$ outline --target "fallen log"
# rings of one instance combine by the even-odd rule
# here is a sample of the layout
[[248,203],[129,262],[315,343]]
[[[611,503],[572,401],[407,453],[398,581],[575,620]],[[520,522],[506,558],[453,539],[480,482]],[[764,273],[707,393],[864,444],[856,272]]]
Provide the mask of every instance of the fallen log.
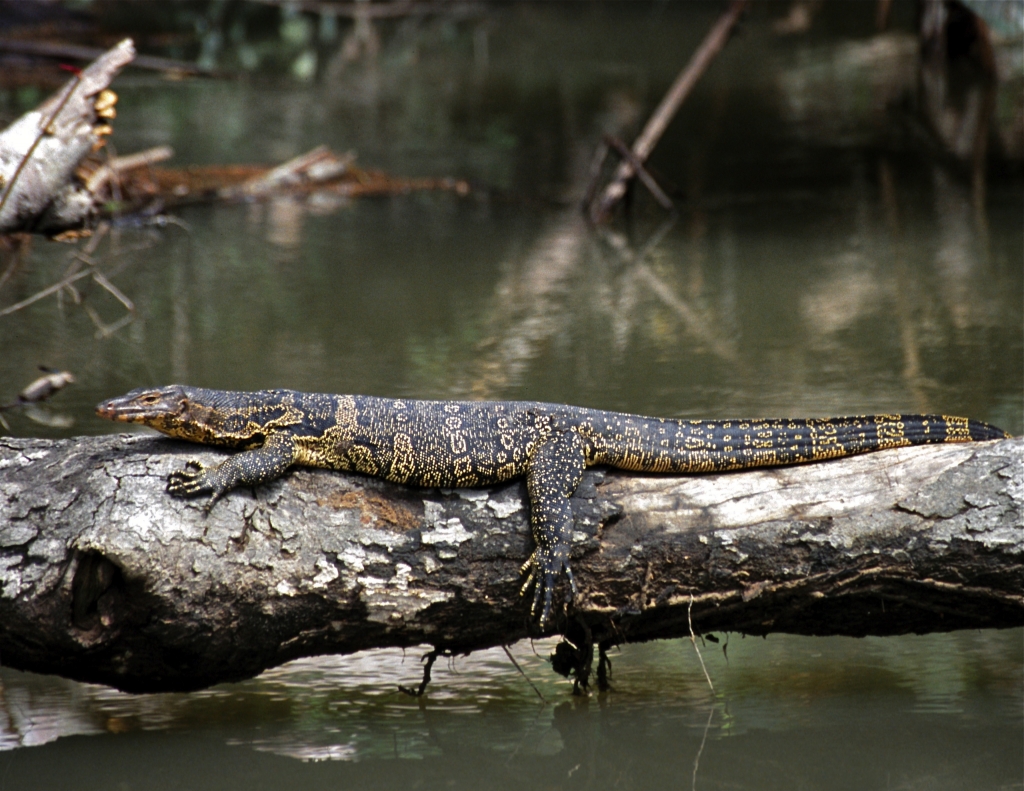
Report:
[[[0,438],[0,660],[8,666],[107,684],[130,691],[187,690],[247,677],[299,656],[423,644],[458,653],[509,643],[538,633],[519,595],[520,566],[531,545],[522,483],[472,490],[415,489],[355,475],[303,468],[268,486],[233,492],[205,515],[196,504],[164,493],[166,475],[192,458],[212,463],[219,452],[147,435],[119,435],[55,440]],[[1024,625],[1024,439],[904,448],[805,466],[690,477],[639,476],[589,469],[575,497],[574,567],[579,591],[575,612],[553,624],[602,645],[722,631],[751,634],[880,635]]]

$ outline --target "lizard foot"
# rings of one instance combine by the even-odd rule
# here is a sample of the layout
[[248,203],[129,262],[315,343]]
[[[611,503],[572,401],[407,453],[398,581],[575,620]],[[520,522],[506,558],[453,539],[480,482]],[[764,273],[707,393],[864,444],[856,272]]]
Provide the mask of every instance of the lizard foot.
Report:
[[189,460],[184,469],[174,471],[168,477],[167,492],[178,497],[188,497],[211,492],[211,496],[205,505],[203,510],[208,511],[224,491],[214,481],[210,472],[211,468],[206,467],[196,460]]
[[520,591],[520,596],[525,596],[532,586],[534,590],[534,598],[531,607],[531,616],[536,617],[543,599],[543,605],[540,611],[539,624],[541,629],[545,629],[550,618],[553,595],[560,573],[564,570],[569,581],[571,593],[566,599],[568,603],[576,596],[577,590],[575,579],[568,560],[568,548],[555,548],[537,547],[521,568],[521,573],[528,575]]

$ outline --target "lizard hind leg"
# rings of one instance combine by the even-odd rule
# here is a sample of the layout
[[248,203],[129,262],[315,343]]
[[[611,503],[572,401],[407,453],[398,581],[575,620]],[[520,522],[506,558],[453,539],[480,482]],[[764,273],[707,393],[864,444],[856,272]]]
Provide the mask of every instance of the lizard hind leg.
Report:
[[527,475],[527,486],[531,510],[531,525],[536,547],[521,569],[527,576],[520,593],[525,596],[532,585],[535,594],[530,614],[536,617],[540,608],[539,624],[544,629],[550,617],[554,591],[563,570],[569,580],[572,598],[576,596],[576,583],[569,564],[571,536],[574,523],[570,500],[581,480],[586,463],[582,438],[575,430],[557,431],[539,441],[530,454]]

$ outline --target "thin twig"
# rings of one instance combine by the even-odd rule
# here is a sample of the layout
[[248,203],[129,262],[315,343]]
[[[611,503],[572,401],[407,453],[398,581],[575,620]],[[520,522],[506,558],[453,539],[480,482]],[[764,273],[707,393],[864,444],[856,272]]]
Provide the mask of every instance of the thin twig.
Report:
[[116,157],[111,159],[92,174],[86,182],[86,190],[93,194],[113,179],[119,178],[121,174],[166,160],[172,157],[175,151],[169,146],[161,145],[134,154]]
[[68,85],[68,90],[58,103],[45,124],[42,125],[28,150],[19,163],[0,201],[0,216],[24,168],[33,155],[44,135],[51,133],[52,125],[67,103],[81,81],[81,75],[77,73]]
[[433,665],[438,657],[444,653],[443,649],[434,648],[422,657],[425,662],[423,676],[421,682],[415,690],[401,685],[397,688],[402,692],[413,697],[421,698],[424,694],[425,690],[431,679],[431,672]]
[[0,317],[6,316],[24,308],[43,298],[60,290],[74,282],[92,274],[91,270],[84,270],[64,278],[60,281],[28,298],[20,302],[0,310]]
[[134,313],[136,309],[132,301],[112,283],[97,269],[93,273],[93,277],[94,281],[104,288],[122,304],[130,313]]
[[2,273],[0,273],[0,289],[7,282],[16,270],[20,261],[16,251],[12,256],[8,265]]
[[543,702],[547,705],[548,702],[537,687],[533,683],[511,653],[507,646],[502,645],[502,648],[511,662],[520,673],[541,700]]
[[708,684],[713,694],[715,691],[711,680],[705,665],[700,651],[696,643],[695,634],[693,628],[691,615],[694,598],[691,592],[687,615],[691,642],[696,652]]
[[97,328],[95,335],[96,338],[103,338],[108,336],[107,326],[94,308],[88,304],[84,304],[83,309]]
[[640,249],[635,259],[637,263],[644,263],[647,258],[660,244],[669,231],[674,227],[678,220],[679,214],[673,213],[666,218],[651,235]]
[[692,791],[696,791],[696,779],[698,771],[700,759],[704,748],[715,708],[713,705],[709,712],[709,716],[704,731],[701,744],[695,758],[692,779],[692,783],[691,787]]
[[125,314],[122,318],[108,325],[104,323],[98,313],[88,303],[84,303],[83,308],[89,316],[97,328],[95,335],[97,339],[106,339],[134,320],[135,314],[130,312]]
[[92,255],[95,251],[103,238],[110,229],[110,223],[107,221],[102,221],[97,227],[95,231],[83,247],[82,254],[87,255]]
[[350,169],[355,159],[355,154],[351,152],[338,156],[325,144],[306,152],[240,184],[218,190],[218,197],[228,199],[260,197],[304,182],[319,183],[340,177]]
[[621,140],[610,135],[606,135],[604,139],[607,145],[614,149],[622,158],[632,166],[640,180],[647,188],[658,203],[668,211],[674,210],[674,204],[667,194],[660,187],[641,161]]
[[[98,328],[97,337],[107,337],[134,319],[136,311],[133,301],[119,289],[99,270],[97,262],[91,256],[110,227],[109,223],[103,222],[82,250],[73,250],[70,254],[70,264],[63,278],[51,286],[18,303],[0,311],[0,317],[17,311],[55,292],[59,293],[66,288],[71,292],[76,305],[82,301],[77,291],[71,287],[74,282],[90,275],[96,283],[107,291],[127,309],[128,315],[109,325],[105,324],[90,306],[85,306],[86,311]],[[79,270],[79,263],[85,263],[90,269]]]
[[[93,60],[103,55],[107,50],[87,46],[68,44],[55,44],[46,42],[30,41],[6,38],[0,38],[0,51],[36,56],[75,60]],[[158,71],[211,76],[215,74],[214,70],[190,62],[164,58],[155,56],[139,55],[132,60],[132,65],[139,68]]]

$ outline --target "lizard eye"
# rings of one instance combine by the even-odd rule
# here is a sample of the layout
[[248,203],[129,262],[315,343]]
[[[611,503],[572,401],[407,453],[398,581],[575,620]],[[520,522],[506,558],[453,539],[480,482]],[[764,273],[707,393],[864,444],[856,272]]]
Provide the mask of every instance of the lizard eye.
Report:
[[147,404],[153,404],[157,403],[160,399],[160,395],[155,393],[147,394],[141,398],[142,403]]

